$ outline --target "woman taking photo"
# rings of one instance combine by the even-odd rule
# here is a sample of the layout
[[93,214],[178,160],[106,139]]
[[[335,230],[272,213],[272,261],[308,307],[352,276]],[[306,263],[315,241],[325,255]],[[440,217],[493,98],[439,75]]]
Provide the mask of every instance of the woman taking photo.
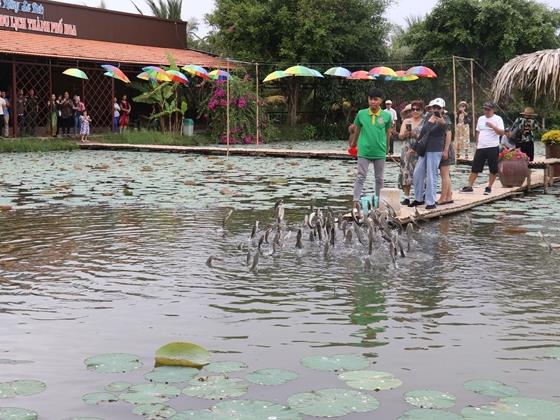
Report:
[[404,191],[404,200],[400,203],[404,205],[409,205],[411,201],[411,188],[413,184],[413,175],[417,159],[417,155],[413,149],[413,145],[419,137],[422,128],[424,104],[422,100],[415,100],[410,104],[411,108],[411,116],[407,118],[403,119],[399,135],[399,139],[404,141],[401,151],[400,162],[399,187]]

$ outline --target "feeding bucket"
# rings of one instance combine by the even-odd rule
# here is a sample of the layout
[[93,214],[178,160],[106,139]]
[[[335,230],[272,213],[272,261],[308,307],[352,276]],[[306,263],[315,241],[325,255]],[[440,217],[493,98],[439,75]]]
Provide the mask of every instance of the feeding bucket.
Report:
[[185,118],[187,119],[183,119],[182,131],[183,135],[189,136],[193,136],[194,128],[194,121],[189,118]]

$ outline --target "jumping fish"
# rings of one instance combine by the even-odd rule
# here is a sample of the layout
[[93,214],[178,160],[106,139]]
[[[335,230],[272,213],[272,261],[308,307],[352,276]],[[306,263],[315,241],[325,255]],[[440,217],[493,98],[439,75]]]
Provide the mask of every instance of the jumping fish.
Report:
[[410,252],[410,247],[414,231],[414,229],[412,223],[408,223],[406,227],[407,245],[407,252]]
[[302,236],[302,230],[300,227],[297,232],[296,239],[296,248],[299,249],[303,249]]
[[352,244],[352,230],[347,230],[346,233],[345,240],[345,244],[350,245]]
[[259,239],[258,244],[258,251],[261,252],[261,247],[264,241],[264,236],[265,236],[263,233]]
[[254,239],[255,236],[258,231],[258,228],[259,222],[260,221],[256,220],[253,226],[253,228],[251,234],[250,239]]
[[329,241],[326,241],[323,248],[323,257],[326,258],[328,257],[329,245]]
[[335,245],[336,235],[335,227],[333,226],[330,231],[330,242],[331,246],[333,246]]
[[253,262],[251,266],[250,271],[256,273],[258,272],[259,254],[260,253],[256,253],[253,259]]
[[233,212],[233,209],[229,209],[226,213],[224,217],[223,216],[222,224],[222,228],[226,229],[225,228],[227,223]]

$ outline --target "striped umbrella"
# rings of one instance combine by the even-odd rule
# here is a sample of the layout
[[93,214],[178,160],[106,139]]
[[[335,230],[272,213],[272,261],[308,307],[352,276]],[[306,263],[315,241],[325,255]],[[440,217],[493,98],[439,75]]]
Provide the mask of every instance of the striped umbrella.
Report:
[[136,77],[142,80],[150,81],[150,77],[147,72],[143,72],[139,74]]
[[299,77],[323,77],[319,72],[313,69],[307,67],[305,66],[298,65],[290,67],[289,68],[285,70],[285,72],[291,75]]
[[183,70],[194,76],[209,80],[210,78],[208,74],[207,70],[200,66],[196,65],[186,65],[182,67],[182,71]]
[[397,77],[392,77],[388,76],[383,80],[387,81],[406,82],[408,82],[418,80],[418,76],[412,75],[407,74],[405,71],[396,71]]
[[347,78],[351,76],[351,72],[347,69],[343,67],[333,67],[329,69],[323,74],[332,76],[337,77]]
[[210,79],[215,80],[226,80],[230,78],[231,76],[227,71],[219,70],[214,70],[208,73]]
[[393,69],[383,66],[373,68],[369,71],[369,75],[373,76],[374,78],[383,77],[398,77],[396,73]]
[[291,74],[284,72],[286,71],[278,70],[280,71],[275,71],[266,76],[263,82],[267,82],[276,80],[282,78],[289,77],[293,76]]
[[103,74],[105,75],[122,81],[125,83],[130,83],[129,79],[121,69],[115,66],[109,64],[105,64],[100,66],[107,72]]
[[187,84],[188,82],[188,78],[182,73],[176,70],[167,70],[166,72],[169,77],[170,77],[172,81],[181,84]]
[[88,80],[88,76],[81,70],[80,70],[77,68],[71,68],[64,70],[62,73],[69,76],[78,78]]
[[146,66],[148,67],[143,67],[142,70],[148,74],[149,78],[157,81],[164,82],[168,82],[172,81],[172,76],[168,75],[166,71],[159,67],[155,66]]

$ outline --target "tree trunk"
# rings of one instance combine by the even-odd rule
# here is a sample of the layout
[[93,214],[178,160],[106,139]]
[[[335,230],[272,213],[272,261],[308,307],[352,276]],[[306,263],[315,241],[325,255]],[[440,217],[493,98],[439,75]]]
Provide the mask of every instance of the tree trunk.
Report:
[[288,110],[288,125],[293,128],[296,126],[297,118],[297,108],[299,93],[299,85],[297,81],[296,77],[291,77],[288,83],[288,96],[287,100]]

